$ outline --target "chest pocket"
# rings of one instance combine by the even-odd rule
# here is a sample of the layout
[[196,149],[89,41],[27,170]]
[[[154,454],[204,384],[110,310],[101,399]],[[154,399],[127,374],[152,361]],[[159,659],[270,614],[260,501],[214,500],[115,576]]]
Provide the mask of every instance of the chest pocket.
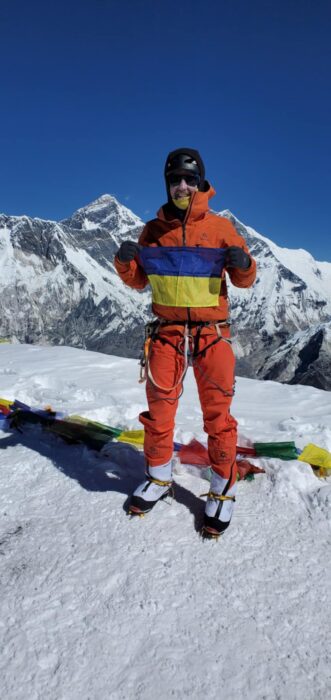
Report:
[[221,277],[224,266],[226,249],[222,248],[188,247],[169,247],[144,247],[139,254],[139,261],[148,277],[152,290],[152,302],[162,305],[174,307],[209,307],[218,306],[221,287]]

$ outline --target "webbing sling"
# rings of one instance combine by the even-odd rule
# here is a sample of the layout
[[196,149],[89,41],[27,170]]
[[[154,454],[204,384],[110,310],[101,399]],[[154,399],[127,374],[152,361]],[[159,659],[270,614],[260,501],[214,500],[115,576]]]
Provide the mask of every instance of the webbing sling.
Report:
[[[189,366],[189,354],[194,359],[200,355],[205,355],[207,350],[221,340],[231,344],[231,340],[223,337],[221,331],[221,327],[227,327],[230,325],[228,321],[210,322],[202,322],[160,321],[156,321],[146,325],[146,336],[143,355],[140,363],[141,365],[140,382],[145,381],[148,377],[155,387],[165,391],[172,391],[182,384]],[[156,382],[152,374],[149,361],[151,349],[151,343],[158,338],[163,344],[167,344],[174,348],[178,353],[184,357],[184,369],[177,383],[171,387],[164,387]],[[178,346],[173,343],[166,338],[160,335],[159,330],[166,326],[176,326],[179,325],[184,325],[183,339]],[[217,337],[202,350],[198,350],[202,329],[211,326],[216,326]],[[189,332],[192,327],[198,328],[196,336],[192,336]],[[190,354],[190,339],[193,346],[193,352]],[[182,350],[181,343],[184,346]]]

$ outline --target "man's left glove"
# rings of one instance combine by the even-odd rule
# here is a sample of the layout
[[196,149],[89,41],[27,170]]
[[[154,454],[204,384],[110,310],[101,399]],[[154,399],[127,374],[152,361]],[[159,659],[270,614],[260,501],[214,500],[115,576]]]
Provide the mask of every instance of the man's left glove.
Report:
[[251,260],[249,256],[241,247],[237,246],[231,246],[226,250],[225,263],[225,267],[230,267],[242,269],[244,270],[249,268],[251,264]]
[[136,242],[128,240],[122,243],[119,249],[116,254],[119,261],[122,262],[129,262],[133,260],[135,256],[139,253],[140,247]]

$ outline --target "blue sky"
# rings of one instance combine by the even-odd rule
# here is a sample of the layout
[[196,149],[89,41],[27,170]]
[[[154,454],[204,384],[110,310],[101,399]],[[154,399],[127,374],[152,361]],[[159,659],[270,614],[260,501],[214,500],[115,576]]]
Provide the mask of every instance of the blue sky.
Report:
[[198,148],[205,162],[207,176],[218,192],[211,205],[216,211],[228,207],[238,218],[282,246],[307,248],[318,260],[331,260],[330,192],[331,188],[330,148],[331,80],[331,5],[327,1],[211,0],[56,0],[3,0],[0,4],[1,40],[0,44],[1,86],[0,133],[0,211],[61,220],[102,194],[111,193],[145,220],[152,217],[165,199],[163,168],[167,151],[183,146]]

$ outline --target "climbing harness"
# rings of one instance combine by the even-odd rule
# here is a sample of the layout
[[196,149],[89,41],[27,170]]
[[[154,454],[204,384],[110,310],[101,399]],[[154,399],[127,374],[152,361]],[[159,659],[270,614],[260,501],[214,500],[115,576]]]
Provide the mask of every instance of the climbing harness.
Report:
[[[222,333],[222,328],[226,328],[230,326],[229,322],[225,320],[213,322],[200,322],[170,321],[156,320],[145,325],[145,339],[142,353],[140,361],[140,375],[139,382],[141,383],[149,379],[155,387],[164,391],[171,392],[182,384],[189,366],[193,366],[197,357],[205,355],[208,349],[220,341],[224,341],[231,345],[231,339],[225,337]],[[150,366],[150,358],[153,342],[158,339],[164,344],[167,344],[174,348],[178,354],[182,356],[184,361],[183,370],[179,379],[172,387],[164,387],[156,382],[152,374]],[[180,342],[176,345],[167,338],[160,334],[163,328],[172,326],[183,326],[183,336]],[[215,327],[218,336],[205,347],[199,351],[199,343],[202,331],[206,327]],[[191,329],[197,328],[196,334],[192,336]],[[218,387],[227,395],[229,393]]]
[[[156,322],[157,325],[151,324],[147,324],[146,328],[147,336],[144,346],[144,353],[141,362],[141,367],[140,382],[145,381],[148,377],[154,386],[164,391],[172,391],[182,384],[188,369],[189,363],[189,354],[190,340],[192,336],[189,332],[187,323],[185,324],[183,337],[178,347],[171,343],[168,339],[162,338],[157,334],[161,326],[166,325],[161,322]],[[171,345],[184,359],[184,365],[183,370],[179,379],[172,387],[164,387],[156,382],[151,372],[149,359],[152,347],[152,342],[156,340],[158,338],[165,344]],[[149,327],[150,325],[154,326],[150,334]]]

